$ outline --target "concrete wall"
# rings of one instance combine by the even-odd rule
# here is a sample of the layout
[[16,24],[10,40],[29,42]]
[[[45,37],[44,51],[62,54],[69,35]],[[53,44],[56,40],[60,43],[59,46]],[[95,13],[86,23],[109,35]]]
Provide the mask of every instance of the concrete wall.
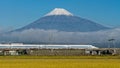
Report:
[[63,56],[77,56],[84,55],[85,54],[85,50],[83,49],[41,49],[37,50],[30,50],[30,55],[38,55],[43,56],[41,55],[46,56],[54,55]]
[[61,56],[74,56],[89,55],[120,55],[120,48],[112,49],[114,48],[109,49],[107,48],[104,48],[100,49],[0,49],[0,55],[32,55],[47,56],[56,56],[54,55]]

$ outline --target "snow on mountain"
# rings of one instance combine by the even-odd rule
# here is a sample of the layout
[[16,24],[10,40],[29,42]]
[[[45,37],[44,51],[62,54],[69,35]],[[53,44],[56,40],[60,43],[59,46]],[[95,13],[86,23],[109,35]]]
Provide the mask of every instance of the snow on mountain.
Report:
[[73,16],[73,14],[66,10],[62,8],[55,8],[54,10],[44,16],[58,15],[62,15]]

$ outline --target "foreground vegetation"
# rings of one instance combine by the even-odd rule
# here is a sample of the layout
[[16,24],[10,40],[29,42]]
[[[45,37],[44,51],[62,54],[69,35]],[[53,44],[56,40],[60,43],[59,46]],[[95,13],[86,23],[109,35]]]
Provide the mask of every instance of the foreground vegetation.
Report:
[[120,68],[120,61],[119,56],[0,56],[0,68]]
[[0,56],[0,59],[120,59],[120,56],[112,56],[108,55],[100,56],[31,56],[27,55],[24,55],[20,56]]

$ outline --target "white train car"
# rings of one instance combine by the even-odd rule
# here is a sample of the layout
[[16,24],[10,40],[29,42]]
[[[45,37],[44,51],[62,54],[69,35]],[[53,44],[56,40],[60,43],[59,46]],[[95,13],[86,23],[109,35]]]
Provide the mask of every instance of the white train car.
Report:
[[4,48],[9,49],[30,49],[34,48],[41,49],[97,49],[99,48],[92,45],[48,45],[50,44],[47,45],[43,44],[45,45],[40,44],[42,45],[36,44],[17,44],[14,43],[10,44],[0,44],[0,49],[6,49]]

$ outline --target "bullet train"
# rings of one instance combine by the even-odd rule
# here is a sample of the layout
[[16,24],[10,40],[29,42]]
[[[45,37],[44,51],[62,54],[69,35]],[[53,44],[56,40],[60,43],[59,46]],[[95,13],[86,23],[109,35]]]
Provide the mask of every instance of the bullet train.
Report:
[[56,45],[46,44],[48,45],[43,44],[37,45],[39,44],[18,44],[12,43],[10,44],[0,44],[0,49],[30,49],[34,48],[41,49],[97,49],[99,48],[92,45]]

